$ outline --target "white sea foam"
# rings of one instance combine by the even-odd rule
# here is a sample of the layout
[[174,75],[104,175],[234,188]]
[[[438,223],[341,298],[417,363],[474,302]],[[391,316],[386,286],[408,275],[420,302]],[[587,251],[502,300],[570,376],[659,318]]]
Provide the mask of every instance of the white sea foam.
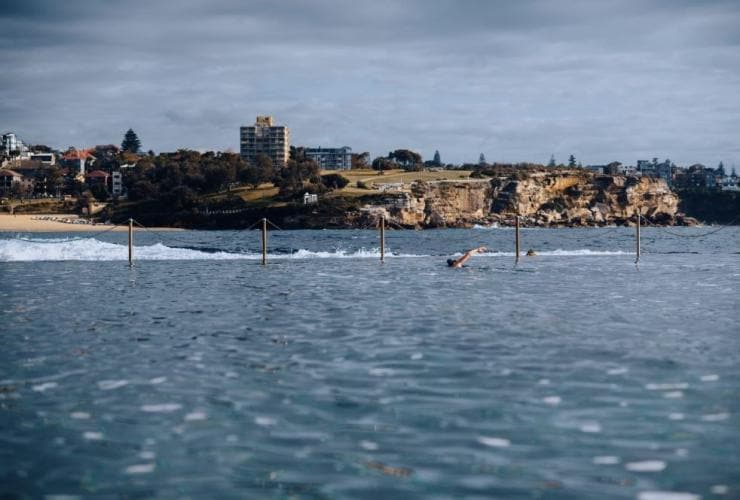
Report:
[[32,390],[38,392],[44,392],[51,389],[58,387],[58,384],[55,382],[48,382],[44,383],[32,386]]
[[[0,239],[0,261],[126,261],[128,257],[128,246],[101,241],[94,239],[80,240],[28,239]],[[234,260],[239,259],[256,260],[261,259],[261,253],[208,252],[190,248],[171,247],[158,242],[156,245],[134,246],[134,260]],[[363,249],[352,251],[337,249],[330,251],[313,251],[305,249],[298,249],[290,254],[268,254],[269,259],[355,258],[380,258],[380,249]],[[425,255],[405,254],[386,252],[386,257],[421,257]]]
[[373,451],[378,450],[379,446],[375,442],[364,440],[363,440],[359,442],[360,446],[360,447],[364,449],[369,451]]
[[707,374],[701,376],[700,379],[703,382],[710,382],[719,380],[719,375],[715,374]]
[[729,487],[725,485],[719,484],[717,485],[713,485],[710,490],[713,494],[718,495],[726,495],[729,491]]
[[701,500],[700,496],[695,494],[682,492],[660,491],[646,491],[638,493],[637,500]]
[[193,411],[195,412],[188,413],[185,417],[185,421],[199,421],[206,420],[207,416],[205,412],[201,411]]
[[276,424],[276,420],[270,417],[264,416],[259,416],[254,418],[254,420],[257,425],[268,427],[266,426],[273,426]]
[[167,413],[176,411],[182,408],[182,405],[174,403],[166,403],[164,404],[158,404],[142,405],[141,408],[142,411],[152,413]]
[[663,397],[669,399],[678,399],[683,398],[684,394],[682,391],[670,391],[663,394]]
[[557,396],[548,396],[544,398],[543,397],[543,402],[549,405],[559,405],[562,401],[561,397]]
[[[0,240],[0,261],[126,261],[128,257],[128,245],[105,242],[94,239],[78,240],[71,239],[13,238]],[[134,246],[134,260],[257,260],[262,258],[260,253],[239,253],[223,251],[202,251],[195,248],[184,248],[157,243],[153,245]],[[376,259],[380,257],[380,248],[360,249],[355,250],[335,249],[324,251],[316,251],[305,249],[297,249],[291,253],[268,254],[269,260],[341,258],[360,259],[369,258]],[[537,255],[548,256],[598,256],[629,255],[633,252],[583,249],[564,250],[557,249],[549,251],[539,251]],[[425,254],[411,254],[386,251],[386,258],[405,258],[430,257]],[[513,257],[515,252],[487,252],[480,255],[490,257]]]
[[147,474],[153,472],[155,469],[155,463],[147,463],[145,464],[138,464],[129,466],[125,468],[125,474]]
[[625,464],[625,469],[636,472],[659,472],[664,470],[667,466],[666,462],[658,460],[649,460],[645,461],[635,462],[630,462]]
[[150,379],[149,382],[150,384],[155,385],[163,383],[167,380],[167,378],[162,376],[163,377],[158,377]]
[[715,422],[727,420],[730,416],[729,413],[721,412],[723,413],[710,414],[706,414],[701,416],[701,420],[709,422]]
[[661,384],[653,383],[645,384],[645,388],[648,390],[669,391],[672,390],[681,390],[689,388],[689,383],[665,383]]
[[509,439],[496,437],[491,437],[481,436],[477,438],[478,442],[486,446],[500,448],[509,447],[511,443]]
[[141,451],[138,455],[140,459],[147,460],[153,460],[156,456],[155,452],[147,450],[143,451]]
[[76,419],[82,420],[89,419],[91,415],[89,413],[80,411],[78,412],[72,412],[70,415],[71,418]]
[[683,413],[670,413],[667,417],[671,420],[679,421],[677,420],[683,420],[685,417]]
[[128,380],[104,380],[97,383],[98,387],[102,390],[111,390],[119,388],[128,385]]
[[609,375],[619,375],[624,374],[628,372],[628,369],[624,367],[618,367],[620,368],[616,368],[608,370],[607,373]]
[[393,369],[389,368],[384,368],[380,367],[382,368],[372,368],[367,371],[371,375],[380,377],[387,376],[392,376],[396,373]]
[[592,460],[594,464],[601,465],[614,465],[620,463],[620,458],[616,456],[595,456]]
[[586,433],[600,433],[602,429],[599,423],[595,422],[589,422],[582,424],[580,427],[580,431]]
[[83,433],[83,439],[93,441],[102,440],[104,435],[100,432],[90,431],[88,431]]

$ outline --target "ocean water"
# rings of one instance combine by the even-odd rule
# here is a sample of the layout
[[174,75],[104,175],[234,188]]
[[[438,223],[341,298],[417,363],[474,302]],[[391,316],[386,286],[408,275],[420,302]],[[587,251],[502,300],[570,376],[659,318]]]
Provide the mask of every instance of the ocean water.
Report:
[[[135,267],[127,267],[126,235],[109,233],[89,240],[86,234],[0,234],[0,497],[264,498],[630,498],[651,499],[740,498],[740,228],[732,227],[708,235],[714,228],[644,228],[641,263],[635,264],[634,229],[523,229],[522,250],[535,249],[539,255],[515,262],[513,229],[387,231],[387,259],[380,263],[377,233],[370,231],[271,231],[268,266],[259,265],[259,232],[136,232]],[[477,245],[489,246],[490,252],[472,258],[464,269],[448,269],[445,258]]]

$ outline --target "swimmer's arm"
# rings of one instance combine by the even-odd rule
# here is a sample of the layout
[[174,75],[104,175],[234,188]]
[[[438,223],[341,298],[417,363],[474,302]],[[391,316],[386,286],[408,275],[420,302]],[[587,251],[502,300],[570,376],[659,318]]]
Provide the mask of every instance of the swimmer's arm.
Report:
[[469,259],[475,254],[483,252],[487,250],[485,246],[483,246],[469,250],[455,262],[454,267],[460,267]]

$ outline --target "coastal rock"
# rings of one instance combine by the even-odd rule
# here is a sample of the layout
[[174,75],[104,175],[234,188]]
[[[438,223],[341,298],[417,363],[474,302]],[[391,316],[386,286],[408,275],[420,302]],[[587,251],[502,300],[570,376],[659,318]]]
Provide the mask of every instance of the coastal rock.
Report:
[[522,224],[536,226],[568,226],[635,225],[639,212],[648,223],[671,225],[677,223],[678,198],[662,179],[595,174],[585,171],[555,171],[527,173],[507,177],[414,183],[408,192],[394,193],[363,209],[368,217],[378,216],[380,208],[390,222],[407,227],[469,227],[475,224],[513,224],[515,215],[521,215]]

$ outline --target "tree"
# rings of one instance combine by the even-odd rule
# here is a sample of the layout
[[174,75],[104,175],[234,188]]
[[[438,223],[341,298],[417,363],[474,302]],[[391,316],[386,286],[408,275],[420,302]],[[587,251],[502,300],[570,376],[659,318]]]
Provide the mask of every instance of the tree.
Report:
[[263,153],[259,153],[256,158],[256,165],[257,169],[261,172],[263,179],[272,179],[275,175],[275,171],[273,163],[270,157]]
[[441,166],[441,159],[440,154],[438,150],[435,150],[435,152],[433,160],[433,164],[436,166]]
[[339,174],[333,173],[321,176],[321,182],[325,188],[332,190],[344,188],[349,182],[349,180]]
[[384,157],[378,157],[373,160],[372,165],[372,169],[381,171],[394,169],[398,166],[394,161]]
[[121,145],[121,150],[133,153],[138,153],[141,148],[141,144],[135,132],[130,128],[125,134],[124,139]]
[[717,175],[723,177],[725,177],[726,176],[726,172],[722,161],[720,161],[717,170]]
[[576,166],[576,159],[574,155],[572,154],[569,156],[568,165],[571,168],[575,168]]
[[479,166],[484,166],[487,164],[486,159],[484,153],[480,153],[479,158]]
[[553,153],[547,165],[548,167],[552,168],[556,167],[556,161],[554,155]]
[[351,169],[365,169],[369,168],[370,152],[364,152],[360,154],[355,153],[351,155]]
[[737,178],[737,175],[735,166],[733,166],[731,172],[731,177],[733,178]]
[[415,167],[421,163],[421,155],[413,151],[406,149],[398,149],[389,153],[388,158],[390,159],[394,159],[400,164],[405,167]]

